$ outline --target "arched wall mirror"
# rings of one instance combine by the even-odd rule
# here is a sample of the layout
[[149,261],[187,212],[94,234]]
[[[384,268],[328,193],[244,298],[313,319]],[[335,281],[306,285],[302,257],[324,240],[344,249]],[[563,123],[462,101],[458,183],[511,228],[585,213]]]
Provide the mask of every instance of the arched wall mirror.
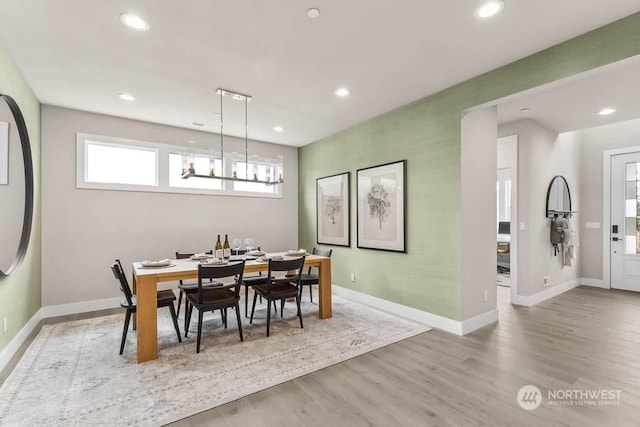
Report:
[[555,176],[550,183],[547,194],[546,209],[546,217],[553,217],[557,215],[569,214],[572,212],[571,197],[569,187],[566,179],[562,176]]
[[29,138],[24,118],[18,105],[13,98],[7,95],[0,94],[0,241],[0,276],[8,276],[18,269],[25,257],[31,233],[34,194],[33,181],[33,171],[31,149]]

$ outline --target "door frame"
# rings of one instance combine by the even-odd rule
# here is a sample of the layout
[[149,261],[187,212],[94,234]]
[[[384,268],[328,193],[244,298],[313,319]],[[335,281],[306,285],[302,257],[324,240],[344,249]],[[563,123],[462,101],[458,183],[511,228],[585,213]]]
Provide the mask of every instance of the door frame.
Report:
[[602,193],[603,197],[602,235],[603,247],[603,272],[602,287],[606,289],[611,289],[611,242],[610,238],[611,220],[611,161],[613,156],[640,152],[640,146],[617,149],[603,151],[603,189]]
[[518,288],[518,235],[519,231],[518,208],[518,167],[519,145],[519,134],[509,134],[498,138],[497,144],[513,144],[515,148],[514,151],[514,158],[511,159],[512,167],[510,167],[511,191],[510,228],[511,233],[510,242],[510,302],[515,305],[519,305]]

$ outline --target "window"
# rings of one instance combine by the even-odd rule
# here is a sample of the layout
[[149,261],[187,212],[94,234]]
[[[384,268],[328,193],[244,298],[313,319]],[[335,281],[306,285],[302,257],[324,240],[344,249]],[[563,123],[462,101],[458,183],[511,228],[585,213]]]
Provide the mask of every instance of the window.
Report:
[[191,177],[183,180],[184,156],[187,151],[192,159],[197,174],[206,175],[213,169],[216,175],[230,177],[235,170],[238,179],[246,179],[247,169],[250,181],[256,174],[258,180],[276,182],[280,178],[283,168],[283,157],[269,158],[254,155],[249,157],[248,166],[244,159],[240,162],[238,153],[225,153],[224,164],[218,152],[214,155],[212,150],[196,149],[182,145],[172,145],[78,133],[76,144],[77,153],[76,172],[76,188],[200,194],[212,194],[257,197],[282,197],[283,184],[273,185],[241,181]]
[[85,181],[96,183],[127,184],[153,186],[157,185],[157,150],[135,147],[126,147],[91,141],[86,142],[86,154]]

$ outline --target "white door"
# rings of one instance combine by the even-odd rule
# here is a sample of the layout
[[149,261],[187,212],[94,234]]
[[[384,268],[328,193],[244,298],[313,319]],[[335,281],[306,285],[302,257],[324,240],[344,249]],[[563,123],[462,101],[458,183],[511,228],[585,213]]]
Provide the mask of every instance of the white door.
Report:
[[640,291],[640,170],[640,152],[627,154],[612,156],[611,161],[611,228],[610,232],[611,244],[611,288]]

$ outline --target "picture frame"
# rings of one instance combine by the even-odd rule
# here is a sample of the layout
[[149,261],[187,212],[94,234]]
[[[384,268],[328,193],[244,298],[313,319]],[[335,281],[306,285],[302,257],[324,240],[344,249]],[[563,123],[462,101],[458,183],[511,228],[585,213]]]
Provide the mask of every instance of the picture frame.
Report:
[[317,233],[317,243],[320,244],[350,247],[350,171],[338,174],[324,177],[316,179],[316,211]]
[[406,160],[402,160],[357,170],[357,247],[362,248],[406,253]]
[[8,185],[9,181],[9,124],[6,122],[0,121],[0,185]]

